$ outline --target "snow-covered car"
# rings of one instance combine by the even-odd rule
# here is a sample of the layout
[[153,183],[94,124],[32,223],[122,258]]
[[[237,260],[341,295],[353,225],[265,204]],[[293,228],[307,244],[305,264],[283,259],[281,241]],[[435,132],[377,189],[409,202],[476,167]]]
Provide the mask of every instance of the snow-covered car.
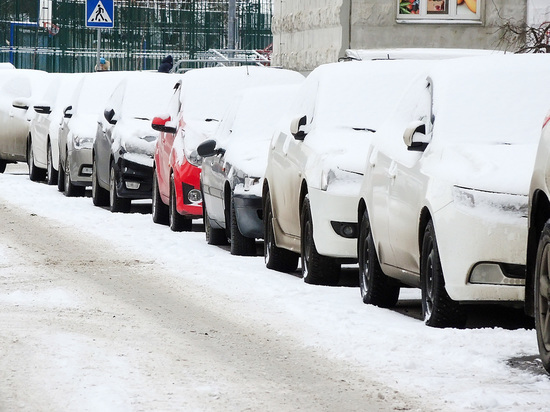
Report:
[[309,75],[298,92],[290,120],[275,131],[269,153],[262,194],[265,231],[264,248],[266,267],[282,271],[294,271],[301,256],[301,268],[305,283],[333,285],[339,283],[341,263],[357,262],[357,206],[361,181],[366,162],[364,155],[373,136],[385,118],[392,112],[395,102],[403,92],[403,79],[419,73],[425,73],[431,62],[417,60],[385,60],[379,61],[336,63],[320,66]]
[[231,246],[231,255],[256,255],[256,238],[263,238],[262,201],[261,185],[265,171],[269,146],[276,125],[287,109],[288,100],[293,96],[304,77],[296,72],[289,72],[286,86],[282,79],[278,86],[251,88],[235,99],[235,103],[223,118],[213,139],[205,141],[198,146],[197,153],[203,158],[201,174],[201,187],[203,195],[203,206],[207,241],[212,244],[226,243],[229,237]]
[[152,212],[153,221],[157,223],[169,223],[171,229],[175,231],[191,230],[192,219],[203,218],[202,199],[200,188],[200,168],[202,159],[197,154],[197,145],[212,137],[222,117],[232,102],[235,93],[246,88],[261,85],[274,85],[286,78],[288,74],[287,70],[267,67],[249,66],[239,67],[218,67],[191,70],[185,74],[169,105],[168,112],[153,119],[153,128],[161,132],[155,149]]
[[49,74],[51,81],[44,95],[38,100],[32,103],[36,115],[31,119],[29,134],[30,153],[32,157],[29,161],[29,176],[31,180],[36,181],[46,180],[47,184],[52,185],[57,184],[58,175],[57,171],[59,160],[58,139],[60,126],[63,120],[63,110],[66,106],[78,82],[82,78],[81,74],[64,74]]
[[111,212],[125,212],[129,210],[132,199],[150,199],[152,191],[152,171],[154,152],[159,132],[151,129],[151,122],[154,114],[167,105],[173,93],[173,86],[183,76],[154,72],[131,72],[120,82],[107,102],[103,113],[98,121],[92,156],[93,167],[92,176],[92,198],[95,206],[110,206]]
[[528,220],[527,265],[525,295],[525,312],[535,318],[535,325],[540,356],[544,368],[550,373],[550,185],[550,111],[543,120],[543,127],[535,162],[529,194],[529,209]]
[[400,286],[421,287],[422,312],[426,324],[433,327],[462,326],[466,320],[464,303],[481,302],[522,305],[524,296],[527,231],[527,208],[529,187],[540,131],[540,122],[544,115],[544,105],[550,92],[550,55],[506,55],[458,59],[438,63],[428,75],[414,79],[391,118],[379,129],[366,156],[368,160],[357,213],[360,223],[358,246],[361,294],[364,302],[390,308],[397,302]]
[[92,149],[95,138],[99,116],[102,115],[107,100],[118,84],[127,74],[127,72],[100,72],[85,74],[78,84],[68,104],[63,111],[64,118],[60,127],[58,144],[59,150],[58,181],[58,189],[68,196],[84,196],[86,186],[90,186],[92,181]]
[[0,173],[4,172],[7,163],[22,162],[28,162],[30,147],[28,140],[30,121],[36,114],[32,107],[32,101],[38,96],[42,95],[49,82],[49,75],[42,71],[18,69],[9,69],[0,71],[0,122],[1,126],[0,131]]

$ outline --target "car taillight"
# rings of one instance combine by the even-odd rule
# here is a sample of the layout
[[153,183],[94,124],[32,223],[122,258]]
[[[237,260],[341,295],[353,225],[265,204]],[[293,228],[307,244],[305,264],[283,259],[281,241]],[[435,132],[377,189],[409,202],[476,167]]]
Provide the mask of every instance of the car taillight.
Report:
[[543,124],[542,128],[544,128],[550,120],[550,113],[548,113],[545,118]]

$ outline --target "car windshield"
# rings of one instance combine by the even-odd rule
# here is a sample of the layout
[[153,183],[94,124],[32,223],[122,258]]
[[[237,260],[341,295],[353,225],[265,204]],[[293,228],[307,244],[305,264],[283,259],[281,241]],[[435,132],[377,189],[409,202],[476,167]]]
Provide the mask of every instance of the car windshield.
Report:
[[548,97],[541,90],[540,85],[550,82],[550,72],[545,58],[545,63],[536,56],[524,56],[520,59],[516,59],[511,56],[505,56],[506,62],[498,56],[488,60],[482,65],[478,64],[474,67],[462,64],[453,67],[445,64],[445,71],[436,71],[433,76],[434,109],[434,139],[450,142],[488,143],[503,144],[529,143],[540,134],[536,129],[540,129],[544,115],[548,106]]
[[428,62],[412,61],[373,61],[369,62],[343,63],[336,65],[327,66],[319,82],[317,101],[314,114],[316,127],[337,127],[341,126],[359,129],[367,129],[376,130],[380,124],[391,112],[403,91],[403,78],[407,79],[424,70],[428,66]]
[[163,73],[140,73],[136,76],[133,76],[128,82],[126,86],[122,107],[122,112],[124,116],[135,118],[151,119],[161,111],[165,111],[168,104],[174,92],[173,87],[181,75],[175,75]]

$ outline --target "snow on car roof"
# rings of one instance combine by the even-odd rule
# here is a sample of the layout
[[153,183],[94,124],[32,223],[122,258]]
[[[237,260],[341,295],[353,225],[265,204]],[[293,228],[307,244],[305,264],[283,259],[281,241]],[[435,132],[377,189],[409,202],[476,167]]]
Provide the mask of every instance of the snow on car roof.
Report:
[[274,84],[294,78],[298,79],[302,76],[296,72],[275,68],[251,66],[242,66],[240,67],[224,67],[208,68],[191,70],[183,77],[181,97],[183,114],[186,119],[204,120],[208,118],[220,120],[236,92],[245,88],[254,86]]

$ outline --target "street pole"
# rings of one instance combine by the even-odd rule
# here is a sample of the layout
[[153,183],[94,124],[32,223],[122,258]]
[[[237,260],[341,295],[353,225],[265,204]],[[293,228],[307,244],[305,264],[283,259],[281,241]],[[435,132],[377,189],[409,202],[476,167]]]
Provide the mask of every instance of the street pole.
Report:
[[96,62],[96,66],[99,70],[100,65],[100,61],[101,43],[101,30],[99,27],[97,30],[97,51]]
[[228,49],[233,50],[236,48],[236,38],[235,34],[236,30],[236,0],[229,0],[228,13]]

